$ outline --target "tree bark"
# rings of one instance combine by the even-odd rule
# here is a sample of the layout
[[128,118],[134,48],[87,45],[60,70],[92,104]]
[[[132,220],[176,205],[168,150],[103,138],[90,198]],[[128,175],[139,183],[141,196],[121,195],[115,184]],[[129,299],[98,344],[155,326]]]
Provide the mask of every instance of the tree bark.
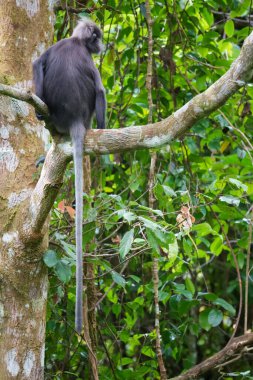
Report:
[[[45,153],[45,145],[48,141],[48,133],[41,124],[34,118],[34,109],[25,102],[1,95],[0,100],[0,276],[0,380],[17,379],[34,379],[38,380],[43,379],[44,366],[45,318],[48,285],[47,272],[42,260],[42,256],[48,245],[47,233],[48,229],[47,223],[32,235],[26,225],[26,221],[23,216],[36,183],[37,170],[35,166],[36,159]],[[43,52],[53,37],[52,18],[52,12],[47,1],[21,1],[9,0],[0,2],[0,81],[19,89],[25,94],[32,89],[32,61]]]

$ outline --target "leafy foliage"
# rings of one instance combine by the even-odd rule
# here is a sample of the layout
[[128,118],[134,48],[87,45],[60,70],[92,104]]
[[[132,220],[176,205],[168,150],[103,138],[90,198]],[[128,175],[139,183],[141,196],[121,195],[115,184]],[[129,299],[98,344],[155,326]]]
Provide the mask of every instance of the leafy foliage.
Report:
[[[237,261],[244,285],[247,252],[250,244],[249,230],[253,192],[252,171],[252,127],[253,87],[249,84],[236,94],[218,111],[200,121],[181,139],[159,150],[154,191],[156,202],[154,211],[148,207],[148,182],[150,155],[146,150],[92,159],[92,193],[84,195],[84,250],[87,262],[92,263],[95,269],[95,278],[91,279],[97,290],[97,314],[99,374],[101,379],[160,379],[155,348],[155,319],[152,262],[154,257],[159,258],[159,282],[160,322],[163,357],[169,377],[173,377],[221,349],[232,334],[238,311],[240,294],[236,266]],[[238,55],[243,41],[252,29],[247,17],[251,11],[251,2],[247,0],[177,1],[166,0],[152,2],[154,52],[152,88],[154,122],[168,116],[223,75]],[[82,14],[88,14],[102,26],[106,51],[96,59],[107,92],[108,108],[108,128],[120,128],[148,123],[148,109],[146,81],[148,47],[145,3],[134,0],[80,1]],[[75,259],[73,214],[58,206],[63,199],[70,208],[74,199],[73,182],[73,170],[70,166],[61,192],[52,214],[50,242],[50,250],[45,253],[44,262],[50,269],[50,299],[48,307],[46,357],[46,379],[74,379],[89,378],[87,343],[78,339],[73,330],[75,293]],[[219,375],[215,369],[208,375],[208,379],[253,378],[251,361],[245,357],[225,367]],[[67,36],[72,27],[74,14],[61,9],[57,12],[56,39]],[[194,215],[188,228],[177,218],[183,205]],[[243,317],[237,332],[243,334]],[[249,305],[253,302],[251,281]],[[66,1],[72,8],[74,2]]]

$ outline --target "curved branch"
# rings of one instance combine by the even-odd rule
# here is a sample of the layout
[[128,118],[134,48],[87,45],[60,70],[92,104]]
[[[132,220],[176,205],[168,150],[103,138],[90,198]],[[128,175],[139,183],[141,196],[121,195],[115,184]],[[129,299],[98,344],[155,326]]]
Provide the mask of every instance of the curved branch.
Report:
[[253,31],[245,41],[240,54],[225,74],[205,91],[192,99],[168,118],[156,123],[143,126],[137,126],[114,130],[92,130],[88,132],[85,142],[85,152],[89,153],[94,152],[98,154],[119,152],[144,148],[156,148],[169,143],[176,138],[182,135],[198,121],[223,105],[239,88],[243,86],[252,78],[253,72]]
[[8,96],[19,100],[24,101],[32,105],[38,113],[44,116],[49,116],[48,108],[44,102],[38,97],[34,94],[29,91],[22,89],[6,85],[0,83],[0,94]]
[[230,344],[214,355],[201,363],[195,366],[188,371],[178,376],[168,379],[171,380],[180,380],[197,379],[201,375],[214,368],[219,365],[220,366],[223,364],[235,354],[243,351],[244,347],[248,346],[253,344],[253,333],[250,333],[243,335],[233,339]]
[[[195,122],[206,116],[224,104],[228,98],[232,96],[239,88],[243,86],[252,78],[253,72],[253,31],[244,43],[239,56],[234,62],[226,73],[205,91],[192,99],[181,108],[167,118],[157,123],[140,126],[136,126],[118,129],[100,130],[89,130],[84,145],[84,151],[87,153],[105,154],[145,148],[156,148],[168,143],[182,134],[196,123]],[[28,102],[36,107],[39,112],[44,115],[49,115],[45,110],[47,109],[43,102],[37,97],[25,91],[2,85],[0,87],[0,93]]]

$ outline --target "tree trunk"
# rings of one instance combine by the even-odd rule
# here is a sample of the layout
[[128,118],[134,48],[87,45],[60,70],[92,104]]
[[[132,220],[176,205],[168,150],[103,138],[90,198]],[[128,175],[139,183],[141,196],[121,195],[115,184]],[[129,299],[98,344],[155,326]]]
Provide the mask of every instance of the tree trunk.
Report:
[[[37,235],[27,233],[24,215],[32,191],[38,179],[38,175],[35,163],[38,157],[44,154],[48,136],[44,128],[35,118],[33,108],[26,103],[7,97],[1,96],[0,101],[0,276],[0,376],[1,380],[12,379],[43,379],[45,330],[45,318],[47,294],[47,272],[42,260],[42,256],[48,245],[47,222]],[[52,20],[52,1],[42,0],[9,0],[0,2],[0,82],[27,89],[32,89],[32,61],[40,55],[52,40],[53,35]]]

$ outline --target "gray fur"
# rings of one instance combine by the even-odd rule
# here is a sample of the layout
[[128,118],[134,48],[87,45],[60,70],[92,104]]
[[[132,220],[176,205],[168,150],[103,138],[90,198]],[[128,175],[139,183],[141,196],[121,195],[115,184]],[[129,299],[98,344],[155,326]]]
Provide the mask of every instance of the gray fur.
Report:
[[98,35],[95,45],[94,42],[93,40],[90,49],[92,54],[93,53],[98,53],[102,51],[104,47],[101,40],[102,35],[100,30],[94,22],[90,19],[86,17],[84,17],[79,21],[72,34],[72,36],[81,40],[86,41],[87,47],[89,44],[88,40],[92,39],[92,37],[93,33]]
[[105,128],[105,117],[106,105],[105,92],[99,72],[95,66],[91,54],[101,52],[101,41],[102,33],[95,23],[86,18],[79,22],[73,33],[72,37],[64,40],[60,41],[51,47],[39,58],[34,62],[33,69],[34,81],[36,93],[48,106],[50,113],[50,117],[55,127],[55,131],[61,134],[70,135],[72,139],[74,156],[75,176],[76,218],[76,253],[77,257],[76,284],[76,310],[75,323],[76,331],[80,333],[83,325],[82,308],[83,269],[82,250],[82,230],[83,208],[83,146],[86,132],[90,127],[94,111],[96,114],[97,124],[97,128]]
[[78,333],[81,333],[82,328],[83,324],[83,262],[82,239],[82,232],[83,210],[83,149],[84,139],[86,134],[86,130],[81,123],[77,123],[72,127],[71,131],[70,131],[73,143],[74,158],[75,180],[75,191],[76,213],[75,217],[76,225],[75,235],[76,239],[76,293],[75,316],[75,328]]

